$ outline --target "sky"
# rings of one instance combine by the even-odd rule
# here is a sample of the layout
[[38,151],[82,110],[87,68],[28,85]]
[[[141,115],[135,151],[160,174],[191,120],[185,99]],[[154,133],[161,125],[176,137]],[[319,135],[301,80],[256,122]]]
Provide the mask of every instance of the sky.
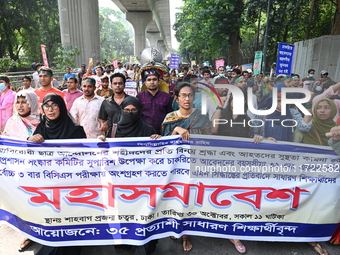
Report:
[[[182,6],[183,4],[182,0],[171,0],[170,3],[170,17],[171,27],[172,27],[175,21],[175,13],[179,11],[175,8]],[[116,10],[120,10],[119,9],[111,0],[99,0],[99,7],[109,7]],[[172,29],[171,33],[171,37],[172,45],[173,49],[177,50],[178,48],[178,43],[175,37],[174,32]]]

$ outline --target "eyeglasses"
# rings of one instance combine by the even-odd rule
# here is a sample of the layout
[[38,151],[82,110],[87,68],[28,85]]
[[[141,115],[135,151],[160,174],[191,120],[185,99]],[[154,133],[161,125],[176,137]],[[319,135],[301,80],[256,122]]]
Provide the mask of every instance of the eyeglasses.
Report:
[[138,109],[131,109],[133,110],[127,109],[123,109],[124,113],[137,113],[138,111]]
[[195,96],[191,94],[186,95],[188,94],[181,94],[177,97],[184,99],[188,97],[189,97],[189,99],[193,98]]
[[59,108],[58,104],[54,103],[50,105],[45,104],[42,106],[43,110],[47,111],[50,107],[53,111],[54,110],[58,109],[58,106]]

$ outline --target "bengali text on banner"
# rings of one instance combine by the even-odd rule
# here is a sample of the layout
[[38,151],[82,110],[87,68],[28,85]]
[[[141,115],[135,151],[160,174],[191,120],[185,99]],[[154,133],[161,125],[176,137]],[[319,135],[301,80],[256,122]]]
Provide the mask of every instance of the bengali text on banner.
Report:
[[130,244],[141,245],[153,239],[166,237],[171,235],[179,237],[184,234],[262,241],[287,241],[300,242],[329,240],[340,220],[339,209],[339,167],[340,157],[328,147],[314,146],[283,142],[279,143],[269,142],[254,144],[251,139],[192,135],[190,142],[185,143],[177,136],[164,137],[154,141],[148,138],[108,139],[105,143],[94,139],[52,140],[39,144],[2,137],[0,145],[0,216],[1,222],[20,230],[24,235],[39,243],[50,246],[86,245],[91,240],[91,245]]

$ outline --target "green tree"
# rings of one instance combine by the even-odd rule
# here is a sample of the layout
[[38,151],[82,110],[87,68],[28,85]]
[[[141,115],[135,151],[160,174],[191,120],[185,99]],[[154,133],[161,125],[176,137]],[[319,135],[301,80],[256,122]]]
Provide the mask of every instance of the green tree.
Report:
[[203,60],[219,58],[228,58],[228,63],[237,63],[239,56],[240,28],[242,24],[242,15],[244,6],[242,0],[184,0],[184,5],[182,9],[182,13],[178,13],[176,19],[174,26],[177,40],[181,43],[180,48],[182,55],[187,55],[198,60]]
[[[294,43],[298,41],[304,40],[331,34],[332,30],[335,26],[334,20],[334,16],[336,12],[336,5],[333,1],[329,0],[271,0],[271,10],[269,18],[269,25],[268,36],[269,34],[267,55],[268,63],[275,61],[277,53],[277,42],[281,42]],[[259,38],[259,42],[254,50],[261,50],[263,47],[263,41],[266,22],[266,15],[268,0],[247,0],[246,9],[244,14],[245,22],[244,27],[253,26]],[[242,37],[246,38],[247,31],[242,29]],[[248,39],[243,43],[248,46],[251,39]],[[254,24],[261,24],[255,27]]]
[[100,31],[101,55],[103,60],[109,61],[113,60],[128,61],[130,56],[134,54],[133,33],[129,26],[127,22],[123,17],[122,13],[118,11],[105,7],[99,9]]
[[[40,45],[43,44],[47,46],[48,58],[52,61],[56,50],[60,45],[60,32],[59,23],[58,0],[0,0],[0,58],[7,57],[15,61],[20,61],[24,59],[27,61],[41,61],[41,56]],[[22,58],[24,54],[27,58]]]

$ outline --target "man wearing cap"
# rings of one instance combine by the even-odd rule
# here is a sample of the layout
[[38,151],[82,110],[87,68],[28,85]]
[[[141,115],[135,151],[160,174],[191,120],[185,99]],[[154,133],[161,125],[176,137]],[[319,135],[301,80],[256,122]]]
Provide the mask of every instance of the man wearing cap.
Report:
[[116,73],[110,76],[111,83],[111,87],[113,91],[113,95],[107,99],[103,101],[98,114],[99,121],[101,122],[101,131],[106,131],[106,137],[114,137],[115,131],[114,127],[118,122],[120,118],[121,112],[121,104],[125,98],[130,96],[124,92],[125,87],[126,79],[124,75],[120,73]]
[[123,71],[127,71],[126,70],[123,66],[121,62],[118,62],[118,69],[117,67],[114,71],[114,73],[122,73]]
[[248,80],[250,80],[254,82],[253,72],[252,69],[247,69],[248,75]]
[[159,89],[160,80],[159,79],[160,76],[158,72],[154,70],[147,70],[143,74],[147,90],[141,92],[137,94],[137,98],[140,100],[142,107],[142,117],[145,122],[150,125],[155,129],[158,134],[160,134],[161,126],[166,114],[173,111],[172,106],[172,102],[171,98],[169,94],[160,90]]
[[101,87],[97,89],[95,93],[101,97],[104,97],[102,98],[106,99],[112,96],[113,95],[113,91],[110,87],[109,89],[109,77],[105,75],[101,77]]
[[83,91],[82,93],[78,88],[78,82],[77,78],[73,77],[71,77],[67,79],[67,87],[69,87],[61,92],[63,92],[65,96],[65,100],[67,105],[67,109],[69,112],[73,104],[76,99],[83,95]]
[[324,78],[328,77],[328,71],[324,70],[321,71],[321,76],[319,77]]
[[42,86],[41,88],[37,88],[35,91],[36,94],[38,98],[39,103],[42,104],[43,102],[44,97],[49,93],[55,93],[59,94],[64,100],[64,93],[58,89],[54,88],[52,84],[53,78],[53,72],[51,69],[44,66],[40,68],[38,74],[39,82]]
[[311,84],[310,85],[309,87],[311,88],[311,91],[315,91],[316,88],[321,86],[322,81],[323,79],[323,83],[325,78],[331,80],[328,76],[328,71],[324,70],[322,70],[320,74],[320,78],[316,80]]
[[80,125],[83,126],[87,138],[96,138],[105,133],[99,129],[101,129],[101,124],[98,118],[98,114],[104,98],[101,97],[95,94],[96,84],[96,80],[92,77],[87,77],[82,80],[82,85],[83,95],[77,98],[74,102],[72,107],[70,111],[71,114]]

